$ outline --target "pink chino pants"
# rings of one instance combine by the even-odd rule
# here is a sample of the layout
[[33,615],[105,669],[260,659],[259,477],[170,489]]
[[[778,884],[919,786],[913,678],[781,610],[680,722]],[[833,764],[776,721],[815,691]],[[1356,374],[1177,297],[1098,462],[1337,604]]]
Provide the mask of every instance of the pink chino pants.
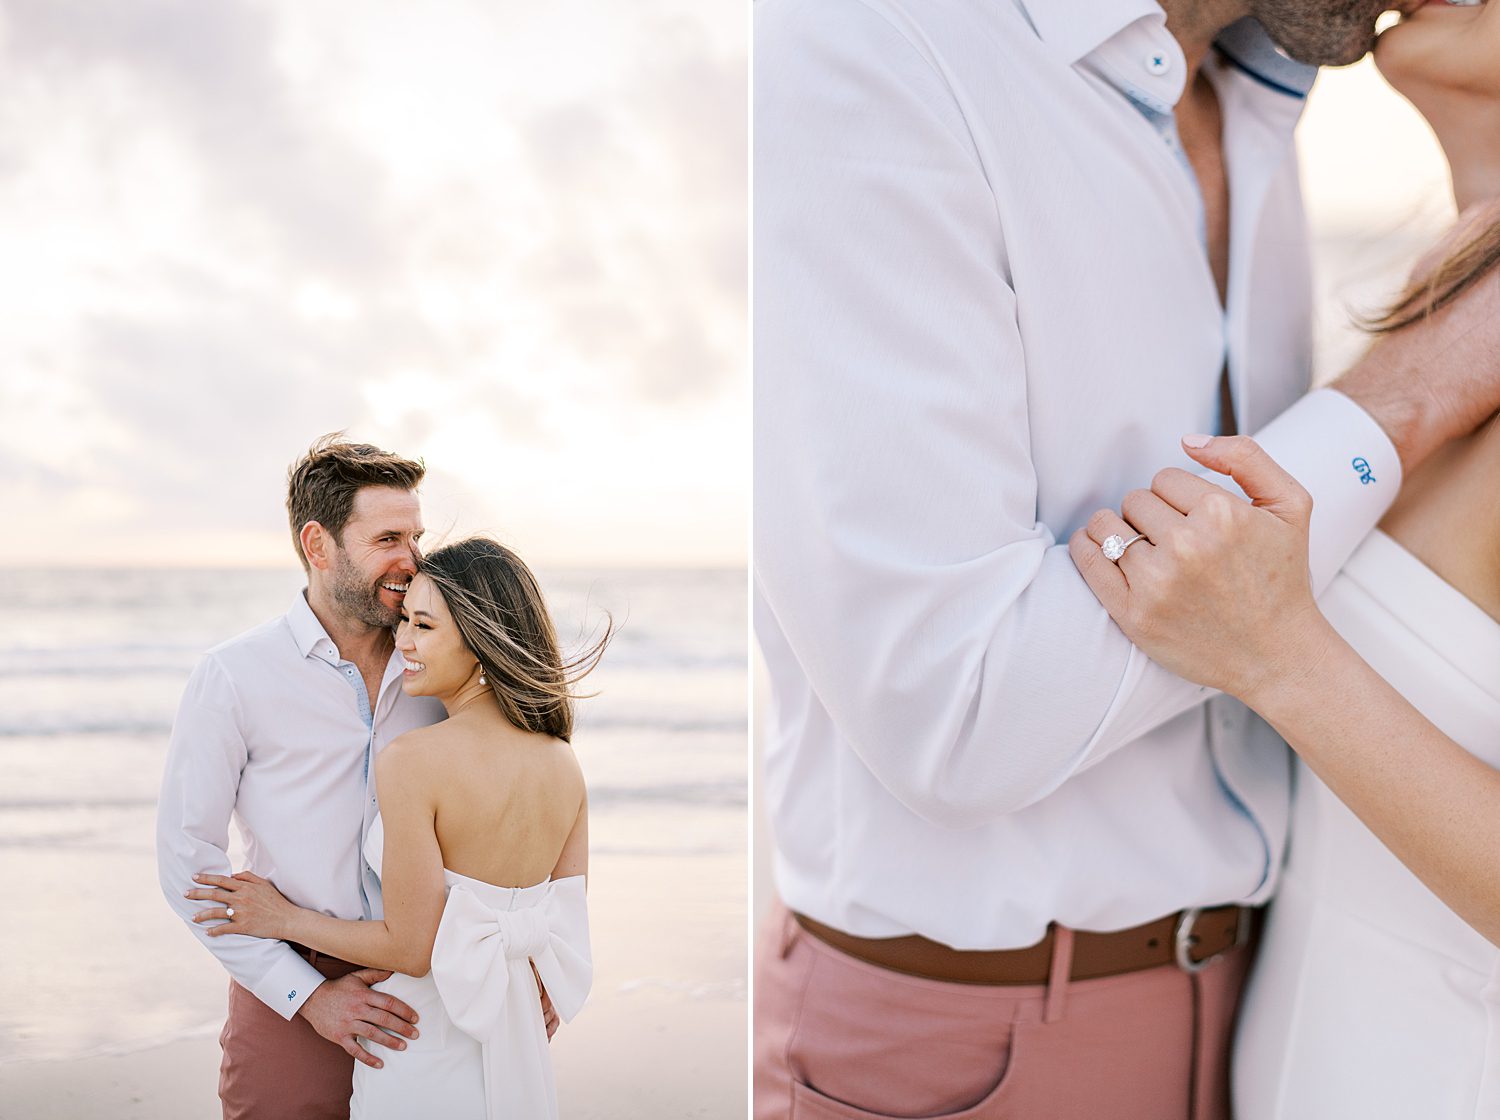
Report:
[[758,1120],[883,1120],[920,1117],[947,1120],[1229,1120],[1228,1059],[1232,1023],[1251,957],[1251,947],[1232,949],[1194,975],[1172,965],[1100,979],[1069,981],[1072,932],[1059,928],[1051,980],[1044,986],[989,986],[923,979],[880,968],[840,952],[808,934],[779,903],[759,939],[755,972],[754,1117]]
[[[230,981],[227,1019],[220,1037],[222,1056],[219,1088],[224,1120],[348,1120],[354,1059],[339,1046],[321,1037],[300,1014],[286,1020],[238,983]],[[314,953],[311,962],[326,978],[335,979],[357,970],[360,966]]]

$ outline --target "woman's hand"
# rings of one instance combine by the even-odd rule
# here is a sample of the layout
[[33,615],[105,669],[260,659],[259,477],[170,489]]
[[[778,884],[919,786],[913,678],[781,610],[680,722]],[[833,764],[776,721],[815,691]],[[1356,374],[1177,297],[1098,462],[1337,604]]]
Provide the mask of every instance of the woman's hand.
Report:
[[226,934],[238,934],[270,938],[286,938],[299,909],[292,904],[266,879],[247,871],[241,871],[230,877],[206,874],[194,875],[194,881],[206,886],[186,891],[185,898],[223,903],[222,907],[202,909],[192,919],[199,923],[218,920],[222,923],[207,930],[210,937]]
[[[1190,437],[1182,441],[1188,454],[1208,468],[1232,476],[1253,502],[1248,502],[1190,473],[1170,467],[1157,474],[1150,489],[1127,493],[1120,512],[1100,510],[1070,539],[1070,553],[1086,582],[1124,633],[1155,661],[1184,678],[1233,694],[1253,705],[1254,695],[1295,675],[1313,671],[1335,634],[1315,606],[1308,569],[1308,535],[1312,501],[1307,492],[1249,437]],[[1114,564],[1104,556],[1099,547],[1112,534],[1127,540],[1144,533]]]

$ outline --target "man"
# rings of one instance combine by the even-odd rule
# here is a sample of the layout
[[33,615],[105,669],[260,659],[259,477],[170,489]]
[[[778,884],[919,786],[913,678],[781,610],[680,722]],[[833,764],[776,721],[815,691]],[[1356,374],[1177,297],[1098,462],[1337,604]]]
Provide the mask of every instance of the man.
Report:
[[190,919],[203,904],[186,900],[195,873],[229,875],[228,824],[233,815],[248,844],[249,869],[271,879],[292,902],[350,920],[381,916],[380,882],[362,858],[362,841],[376,810],[373,757],[398,734],[441,720],[444,708],[433,699],[406,697],[401,687],[402,658],[394,650],[393,631],[416,561],[422,526],[417,490],[424,466],[369,446],[327,435],[290,470],[287,504],[294,541],[309,582],[285,615],[210,650],[190,678],[173,729],[158,811],[159,878],[169,903],[232,976],[219,1089],[225,1118],[347,1117],[354,1059],[378,1067],[382,1061],[357,1041],[399,1049],[419,1032],[411,1007],[369,987],[390,974],[342,962],[284,942],[233,936],[213,938]]
[[1249,955],[1250,911],[1271,895],[1286,839],[1288,755],[1267,727],[1238,704],[1172,677],[1131,647],[1086,589],[1066,551],[1070,533],[1179,456],[1181,434],[1248,431],[1314,495],[1312,578],[1321,589],[1391,502],[1404,471],[1500,406],[1500,317],[1492,284],[1452,315],[1384,341],[1331,389],[1308,395],[1310,296],[1292,133],[1317,63],[1348,63],[1369,49],[1382,0],[1073,0],[762,0],[756,12],[756,629],[772,682],[765,783],[782,901],[758,944],[754,1085],[757,1116],[991,1115],[1170,1120],[1227,1116],[1227,1039]]

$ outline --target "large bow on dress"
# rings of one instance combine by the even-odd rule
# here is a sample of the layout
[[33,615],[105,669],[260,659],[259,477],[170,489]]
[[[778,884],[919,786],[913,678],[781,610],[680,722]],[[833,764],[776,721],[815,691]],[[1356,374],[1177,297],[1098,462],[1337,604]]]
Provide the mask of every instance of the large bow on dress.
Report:
[[581,875],[547,882],[541,901],[523,908],[501,910],[483,896],[482,884],[456,883],[451,887],[436,936],[431,963],[433,979],[453,1024],[480,1042],[484,1057],[485,1100],[489,1119],[557,1117],[556,1095],[538,991],[528,961],[534,963],[561,1020],[570,1021],[581,1008],[591,986],[592,968],[584,879]]

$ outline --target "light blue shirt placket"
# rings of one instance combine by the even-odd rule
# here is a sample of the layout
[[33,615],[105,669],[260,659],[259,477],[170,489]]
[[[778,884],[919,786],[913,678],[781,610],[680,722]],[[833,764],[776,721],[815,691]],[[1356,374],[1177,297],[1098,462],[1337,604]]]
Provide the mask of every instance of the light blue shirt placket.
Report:
[[374,709],[361,673],[355,663],[339,659],[336,648],[330,648],[333,660],[324,659],[324,663],[336,670],[346,681],[354,691],[360,716],[367,729],[362,772],[364,784],[364,812],[361,830],[360,856],[358,863],[360,870],[359,890],[365,919],[370,920],[383,913],[383,900],[379,878],[364,858],[363,845],[375,813],[377,799],[372,788],[371,771],[374,743]]

